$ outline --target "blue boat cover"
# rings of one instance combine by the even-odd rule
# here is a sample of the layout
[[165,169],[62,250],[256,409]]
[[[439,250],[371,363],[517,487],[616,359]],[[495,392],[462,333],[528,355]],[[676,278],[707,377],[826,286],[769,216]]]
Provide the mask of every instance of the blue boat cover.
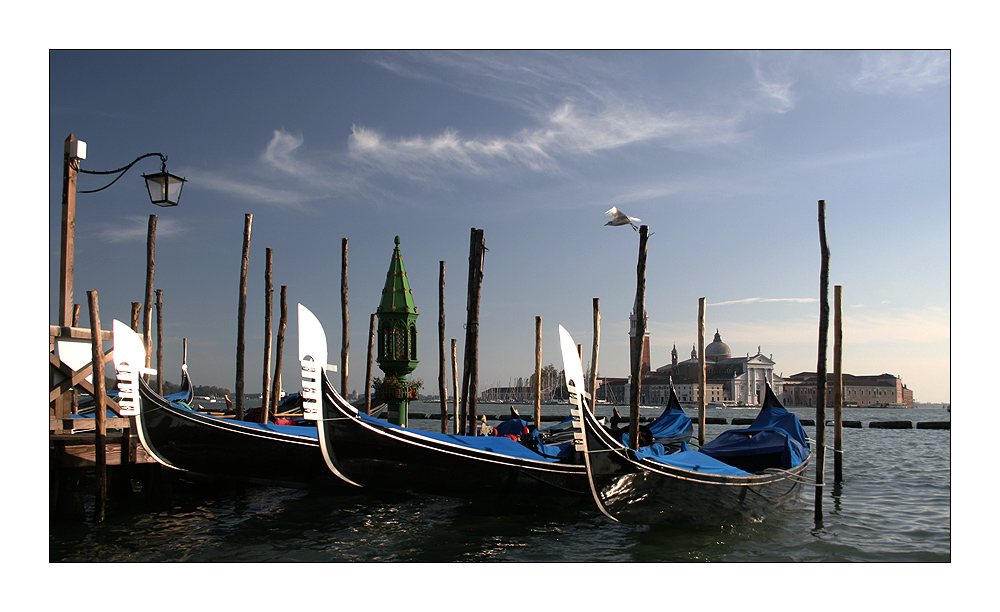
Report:
[[648,426],[654,440],[662,442],[668,442],[678,440],[689,440],[693,434],[693,422],[682,410],[671,387],[671,400],[662,414]]
[[525,428],[531,429],[532,425],[527,421],[523,419],[509,419],[502,422],[494,428],[499,436],[504,436],[510,435],[519,436],[524,433]]
[[364,422],[384,428],[402,430],[414,435],[501,455],[538,461],[555,462],[556,458],[542,455],[505,436],[468,436],[445,434],[417,430],[403,427],[359,412],[360,419]]
[[729,465],[704,453],[693,450],[687,450],[673,454],[663,455],[656,454],[650,449],[660,445],[654,444],[653,447],[643,447],[635,454],[641,458],[648,458],[667,465],[696,472],[734,476],[750,476],[750,473]]
[[763,408],[749,428],[726,431],[700,449],[702,453],[721,459],[781,453],[781,468],[789,469],[802,463],[808,456],[808,444],[805,433],[796,415],[783,408],[768,385]]

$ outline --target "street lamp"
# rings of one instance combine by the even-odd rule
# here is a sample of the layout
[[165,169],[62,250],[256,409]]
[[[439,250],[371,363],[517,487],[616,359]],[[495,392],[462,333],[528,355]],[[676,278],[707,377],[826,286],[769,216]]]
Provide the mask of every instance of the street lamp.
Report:
[[[177,206],[185,179],[166,172],[167,157],[159,153],[148,153],[137,158],[125,167],[109,171],[93,171],[80,169],[80,161],[86,158],[86,143],[77,139],[71,133],[65,141],[64,158],[64,174],[62,200],[62,220],[60,304],[59,325],[64,327],[71,326],[73,303],[73,269],[75,234],[76,193],[95,193],[110,187],[134,165],[140,160],[157,155],[161,161],[161,172],[152,174],[144,175],[151,202],[157,206],[168,207]],[[103,187],[91,190],[77,190],[77,174],[82,172],[88,174],[119,174],[116,178]]]
[[166,172],[166,157],[161,156],[162,161],[161,166],[161,172],[152,174],[142,174],[147,183],[147,187],[152,203],[159,206],[166,207],[177,206],[178,204],[185,179]]

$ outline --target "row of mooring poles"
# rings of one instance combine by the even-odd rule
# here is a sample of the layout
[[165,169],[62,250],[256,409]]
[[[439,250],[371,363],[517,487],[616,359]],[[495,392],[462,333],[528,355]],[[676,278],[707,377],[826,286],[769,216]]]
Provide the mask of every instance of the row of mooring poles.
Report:
[[[280,285],[279,316],[276,347],[273,343],[273,249],[265,248],[264,290],[265,300],[264,335],[261,402],[261,423],[267,423],[269,415],[276,415],[277,409],[281,394],[284,340],[287,327],[287,285]],[[244,403],[247,293],[253,213],[245,213],[238,302],[235,395],[233,408],[236,420],[244,420],[245,414]],[[273,355],[274,377],[271,377]]]

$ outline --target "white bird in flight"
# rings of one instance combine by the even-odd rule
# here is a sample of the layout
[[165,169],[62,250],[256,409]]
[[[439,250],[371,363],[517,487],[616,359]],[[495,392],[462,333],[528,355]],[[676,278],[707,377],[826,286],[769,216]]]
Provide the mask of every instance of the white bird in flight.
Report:
[[612,220],[605,224],[609,226],[631,225],[633,229],[637,231],[638,229],[635,223],[641,221],[639,218],[631,217],[620,211],[614,206],[604,214],[611,216]]

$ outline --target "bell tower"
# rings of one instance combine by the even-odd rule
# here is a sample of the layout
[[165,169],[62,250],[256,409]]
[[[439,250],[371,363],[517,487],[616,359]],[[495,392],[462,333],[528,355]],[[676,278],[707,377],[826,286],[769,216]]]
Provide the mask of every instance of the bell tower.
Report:
[[[648,315],[644,314],[645,319],[644,324],[645,333],[643,340],[641,357],[640,372],[640,376],[644,377],[651,372],[651,365],[649,341]],[[637,301],[630,315],[630,355],[635,353],[635,345],[639,340],[637,337],[637,319],[638,303]]]

